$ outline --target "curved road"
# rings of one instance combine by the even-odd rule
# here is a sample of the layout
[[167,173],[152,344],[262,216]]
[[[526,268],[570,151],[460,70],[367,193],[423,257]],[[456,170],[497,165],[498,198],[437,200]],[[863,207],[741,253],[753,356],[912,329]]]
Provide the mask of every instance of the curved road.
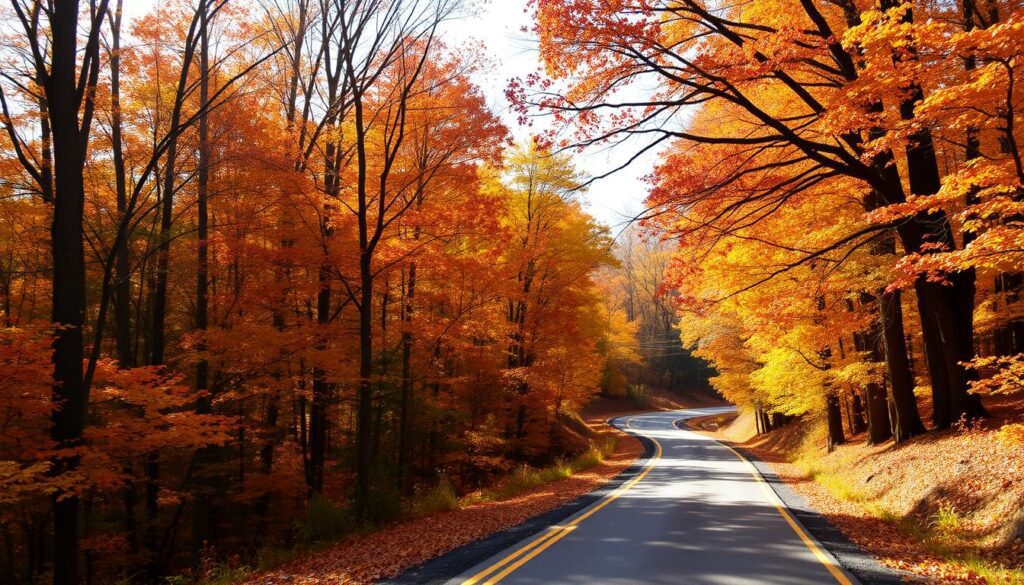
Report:
[[616,419],[612,424],[656,441],[656,452],[640,474],[591,506],[564,521],[492,557],[449,582],[453,585],[489,585],[498,582],[509,585],[556,584],[560,585],[627,584],[763,585],[858,584],[792,517],[754,468],[729,448],[705,436],[675,427],[675,421],[731,411],[729,407],[640,414]]

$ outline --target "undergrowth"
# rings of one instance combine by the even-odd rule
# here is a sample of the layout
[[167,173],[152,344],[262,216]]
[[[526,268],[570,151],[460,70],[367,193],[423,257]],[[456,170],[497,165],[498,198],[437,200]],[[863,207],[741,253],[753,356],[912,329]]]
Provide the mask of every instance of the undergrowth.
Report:
[[863,488],[852,484],[842,472],[822,463],[820,453],[816,451],[813,441],[818,439],[811,430],[793,461],[804,474],[826,489],[833,497],[856,504],[868,515],[895,526],[914,541],[920,543],[925,550],[947,563],[959,566],[983,579],[984,583],[995,585],[1024,585],[1024,569],[1007,567],[979,556],[972,551],[982,548],[983,544],[968,528],[969,520],[950,505],[943,504],[926,520],[897,513],[878,502],[876,496]]
[[[521,465],[490,489],[459,498],[453,482],[443,476],[432,488],[421,491],[403,503],[400,519],[412,519],[454,510],[473,504],[511,499],[538,487],[564,479],[597,466],[616,450],[618,437],[609,435],[602,438],[588,450],[571,459],[559,458],[552,465],[542,468]],[[321,550],[349,536],[374,529],[374,524],[358,523],[349,507],[318,497],[309,501],[304,518],[297,527],[302,546],[283,549],[267,547],[259,553],[252,567],[230,567],[226,565],[214,565],[203,571],[204,577],[198,580],[180,577],[167,581],[168,585],[226,585],[242,582],[256,571],[268,570],[284,565],[306,552]]]
[[507,500],[541,486],[570,477],[575,474],[597,466],[608,456],[615,451],[618,439],[614,436],[608,436],[597,445],[571,460],[559,459],[546,468],[535,468],[524,465],[518,467],[494,488],[468,496],[464,499],[463,504]]

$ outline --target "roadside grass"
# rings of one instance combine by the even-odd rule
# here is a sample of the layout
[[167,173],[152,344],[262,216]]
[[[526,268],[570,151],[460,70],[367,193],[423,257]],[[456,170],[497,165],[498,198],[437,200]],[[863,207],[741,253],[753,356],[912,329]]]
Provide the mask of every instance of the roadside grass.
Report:
[[985,544],[969,530],[970,520],[950,505],[941,505],[926,522],[916,517],[901,515],[878,503],[870,492],[851,484],[843,474],[820,465],[810,450],[802,450],[794,462],[808,477],[826,489],[833,497],[856,504],[868,515],[895,526],[914,541],[920,543],[924,549],[946,563],[961,567],[965,572],[976,575],[979,583],[988,583],[994,585],[1024,585],[1024,568],[1011,568],[981,557],[973,552],[982,548]]
[[453,483],[447,477],[442,477],[435,486],[417,495],[409,504],[407,516],[413,518],[459,509],[459,499]]
[[[405,502],[402,507],[401,520],[408,520],[459,509],[470,505],[511,499],[537,488],[572,476],[598,466],[617,449],[618,437],[610,433],[597,438],[588,450],[571,459],[558,458],[550,467],[538,468],[522,465],[489,489],[459,497],[452,482],[444,477],[434,486],[417,494]],[[301,545],[287,548],[266,547],[260,551],[249,566],[232,566],[228,564],[212,564],[203,569],[201,578],[175,577],[166,580],[166,585],[231,585],[243,582],[255,573],[276,568],[312,552],[323,550],[348,537],[373,531],[376,525],[358,523],[349,508],[321,498],[315,498],[309,502],[305,516],[297,527]]]
[[1024,585],[1024,569],[1007,567],[979,556],[971,551],[979,548],[982,543],[967,530],[968,519],[949,506],[940,506],[928,522],[923,522],[917,518],[888,514],[883,519],[896,525],[901,531],[923,545],[925,549],[947,563],[959,566],[980,578],[978,582],[1003,585]]
[[493,488],[469,495],[459,501],[459,505],[468,505],[477,503],[507,500],[544,485],[570,477],[599,465],[607,457],[615,451],[617,444],[617,436],[608,436],[580,455],[570,460],[558,459],[550,466],[543,468],[535,468],[524,465],[520,466]]

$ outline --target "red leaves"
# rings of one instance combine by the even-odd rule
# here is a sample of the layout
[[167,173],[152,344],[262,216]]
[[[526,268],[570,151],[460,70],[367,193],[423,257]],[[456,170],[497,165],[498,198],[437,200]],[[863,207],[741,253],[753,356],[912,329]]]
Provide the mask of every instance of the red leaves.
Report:
[[351,538],[326,551],[308,556],[279,569],[255,577],[245,582],[253,585],[275,585],[289,583],[300,585],[366,584],[398,575],[405,570],[460,546],[513,526],[529,518],[555,508],[595,489],[633,462],[643,452],[640,444],[635,438],[622,436],[615,454],[596,468],[541,487],[507,500],[474,504],[458,509],[390,526],[376,532]]

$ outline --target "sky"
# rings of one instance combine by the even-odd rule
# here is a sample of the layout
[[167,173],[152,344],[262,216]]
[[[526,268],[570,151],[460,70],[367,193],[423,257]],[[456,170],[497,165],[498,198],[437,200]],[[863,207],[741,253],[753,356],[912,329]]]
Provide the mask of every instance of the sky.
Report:
[[[526,11],[527,0],[483,0],[471,14],[446,22],[440,33],[446,44],[453,47],[466,43],[482,42],[490,66],[476,74],[475,82],[482,88],[492,110],[502,117],[518,141],[525,141],[547,122],[542,119],[535,119],[532,127],[521,126],[510,109],[504,93],[508,80],[514,77],[523,77],[541,69],[536,40],[521,30],[531,25],[531,16]],[[657,160],[657,150],[652,150],[623,170],[611,176],[592,183],[583,197],[588,210],[596,219],[609,226],[615,235],[627,225],[628,219],[642,211],[647,189],[643,177],[651,172]],[[574,154],[575,164],[584,175],[597,176],[625,163],[637,148],[627,145],[618,149],[597,148],[582,154]],[[124,8],[128,18],[145,13],[159,4],[161,0],[126,0]],[[252,0],[234,0],[239,3]]]
[[[490,0],[475,15],[446,23],[444,34],[447,43],[482,41],[495,65],[479,75],[477,82],[484,90],[493,111],[500,113],[518,140],[527,140],[533,132],[545,127],[547,121],[535,118],[532,127],[520,127],[503,93],[508,81],[514,77],[523,77],[541,69],[536,39],[529,33],[522,32],[523,27],[530,27],[533,18],[526,11],[526,0]],[[651,172],[657,160],[657,150],[652,150],[627,168],[611,176],[592,183],[584,196],[589,212],[600,221],[613,228],[613,233],[618,233],[628,220],[642,211],[647,189],[643,177]],[[597,176],[624,164],[637,150],[636,145],[627,145],[618,149],[598,148],[574,156],[577,167],[586,175]]]

